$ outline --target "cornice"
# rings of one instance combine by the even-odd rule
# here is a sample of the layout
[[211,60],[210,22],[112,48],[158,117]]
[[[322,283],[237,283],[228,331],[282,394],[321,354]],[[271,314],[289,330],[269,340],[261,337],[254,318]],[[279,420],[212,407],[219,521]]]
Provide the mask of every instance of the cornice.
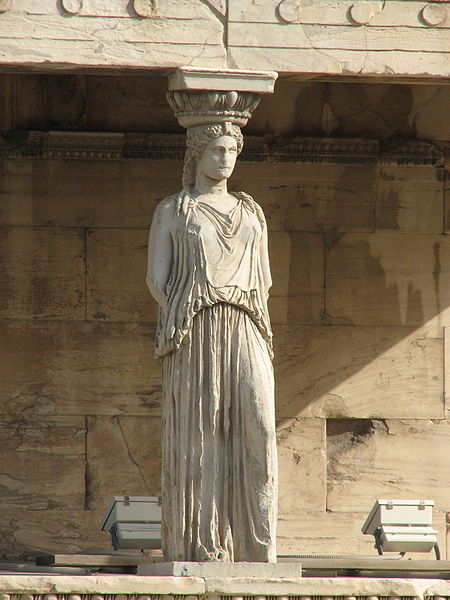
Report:
[[[245,136],[245,146],[240,158],[245,162],[282,163],[314,163],[364,165],[439,166],[443,164],[444,159],[442,151],[431,143],[414,140],[390,140],[384,143],[374,139],[354,138],[296,137],[271,137]],[[94,132],[56,132],[28,131],[26,132],[4,132],[0,139],[0,158],[24,158],[90,160],[182,160],[185,148],[185,134],[98,133]]]

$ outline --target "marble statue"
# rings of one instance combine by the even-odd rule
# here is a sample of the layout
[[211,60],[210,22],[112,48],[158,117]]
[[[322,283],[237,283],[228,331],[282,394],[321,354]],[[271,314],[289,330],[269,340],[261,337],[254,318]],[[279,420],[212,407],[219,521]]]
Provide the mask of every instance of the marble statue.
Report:
[[265,218],[259,205],[245,192],[227,192],[227,183],[243,145],[241,130],[236,124],[225,122],[188,127],[182,191],[161,201],[156,210],[150,233],[147,283],[160,308],[156,339],[156,355],[162,358],[163,376],[162,490],[163,502],[163,552],[167,561],[276,561],[275,541],[277,494],[277,467],[274,412],[274,387],[272,361],[272,338],[267,305],[268,291],[271,285]]

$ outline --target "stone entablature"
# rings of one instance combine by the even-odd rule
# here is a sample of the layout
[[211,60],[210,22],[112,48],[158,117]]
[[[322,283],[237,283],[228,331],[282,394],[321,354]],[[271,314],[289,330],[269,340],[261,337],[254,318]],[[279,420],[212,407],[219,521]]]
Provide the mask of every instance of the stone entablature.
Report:
[[307,79],[315,75],[343,75],[376,76],[392,79],[410,77],[426,79],[448,77],[450,69],[447,50],[450,12],[447,2],[403,2],[399,0],[365,2],[360,0],[324,0],[319,3],[305,3],[297,0],[229,0],[227,11],[224,0],[159,0],[155,2],[148,0],[61,0],[25,0],[18,2],[3,0],[0,5],[0,56],[2,65],[34,67],[47,70],[107,68],[112,69],[169,69],[186,64],[203,67],[249,69],[270,69]]

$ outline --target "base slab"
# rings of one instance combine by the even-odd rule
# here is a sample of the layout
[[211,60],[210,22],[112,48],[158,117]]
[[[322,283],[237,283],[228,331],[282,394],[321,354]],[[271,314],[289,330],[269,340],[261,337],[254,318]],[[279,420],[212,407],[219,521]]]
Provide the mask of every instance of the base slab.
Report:
[[300,563],[278,563],[256,562],[179,562],[169,562],[142,564],[137,566],[137,575],[154,576],[187,576],[205,578],[222,578],[235,577],[281,579],[289,579],[301,577],[302,573],[302,567]]

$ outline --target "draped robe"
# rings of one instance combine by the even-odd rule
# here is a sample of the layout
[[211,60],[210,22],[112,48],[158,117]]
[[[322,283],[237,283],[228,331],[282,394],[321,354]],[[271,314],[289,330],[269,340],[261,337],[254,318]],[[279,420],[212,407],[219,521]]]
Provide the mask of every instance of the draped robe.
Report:
[[274,388],[272,362],[272,338],[267,306],[268,291],[271,282],[267,251],[266,225],[262,211],[249,195],[240,192],[235,194],[238,204],[228,213],[223,213],[198,199],[184,202],[181,195],[167,198],[160,205],[171,217],[172,247],[172,264],[165,292],[167,302],[160,310],[156,339],[156,354],[163,360],[162,488],[163,502],[163,549],[166,560],[208,561],[276,561],[275,540],[277,493],[277,469],[274,412]]

